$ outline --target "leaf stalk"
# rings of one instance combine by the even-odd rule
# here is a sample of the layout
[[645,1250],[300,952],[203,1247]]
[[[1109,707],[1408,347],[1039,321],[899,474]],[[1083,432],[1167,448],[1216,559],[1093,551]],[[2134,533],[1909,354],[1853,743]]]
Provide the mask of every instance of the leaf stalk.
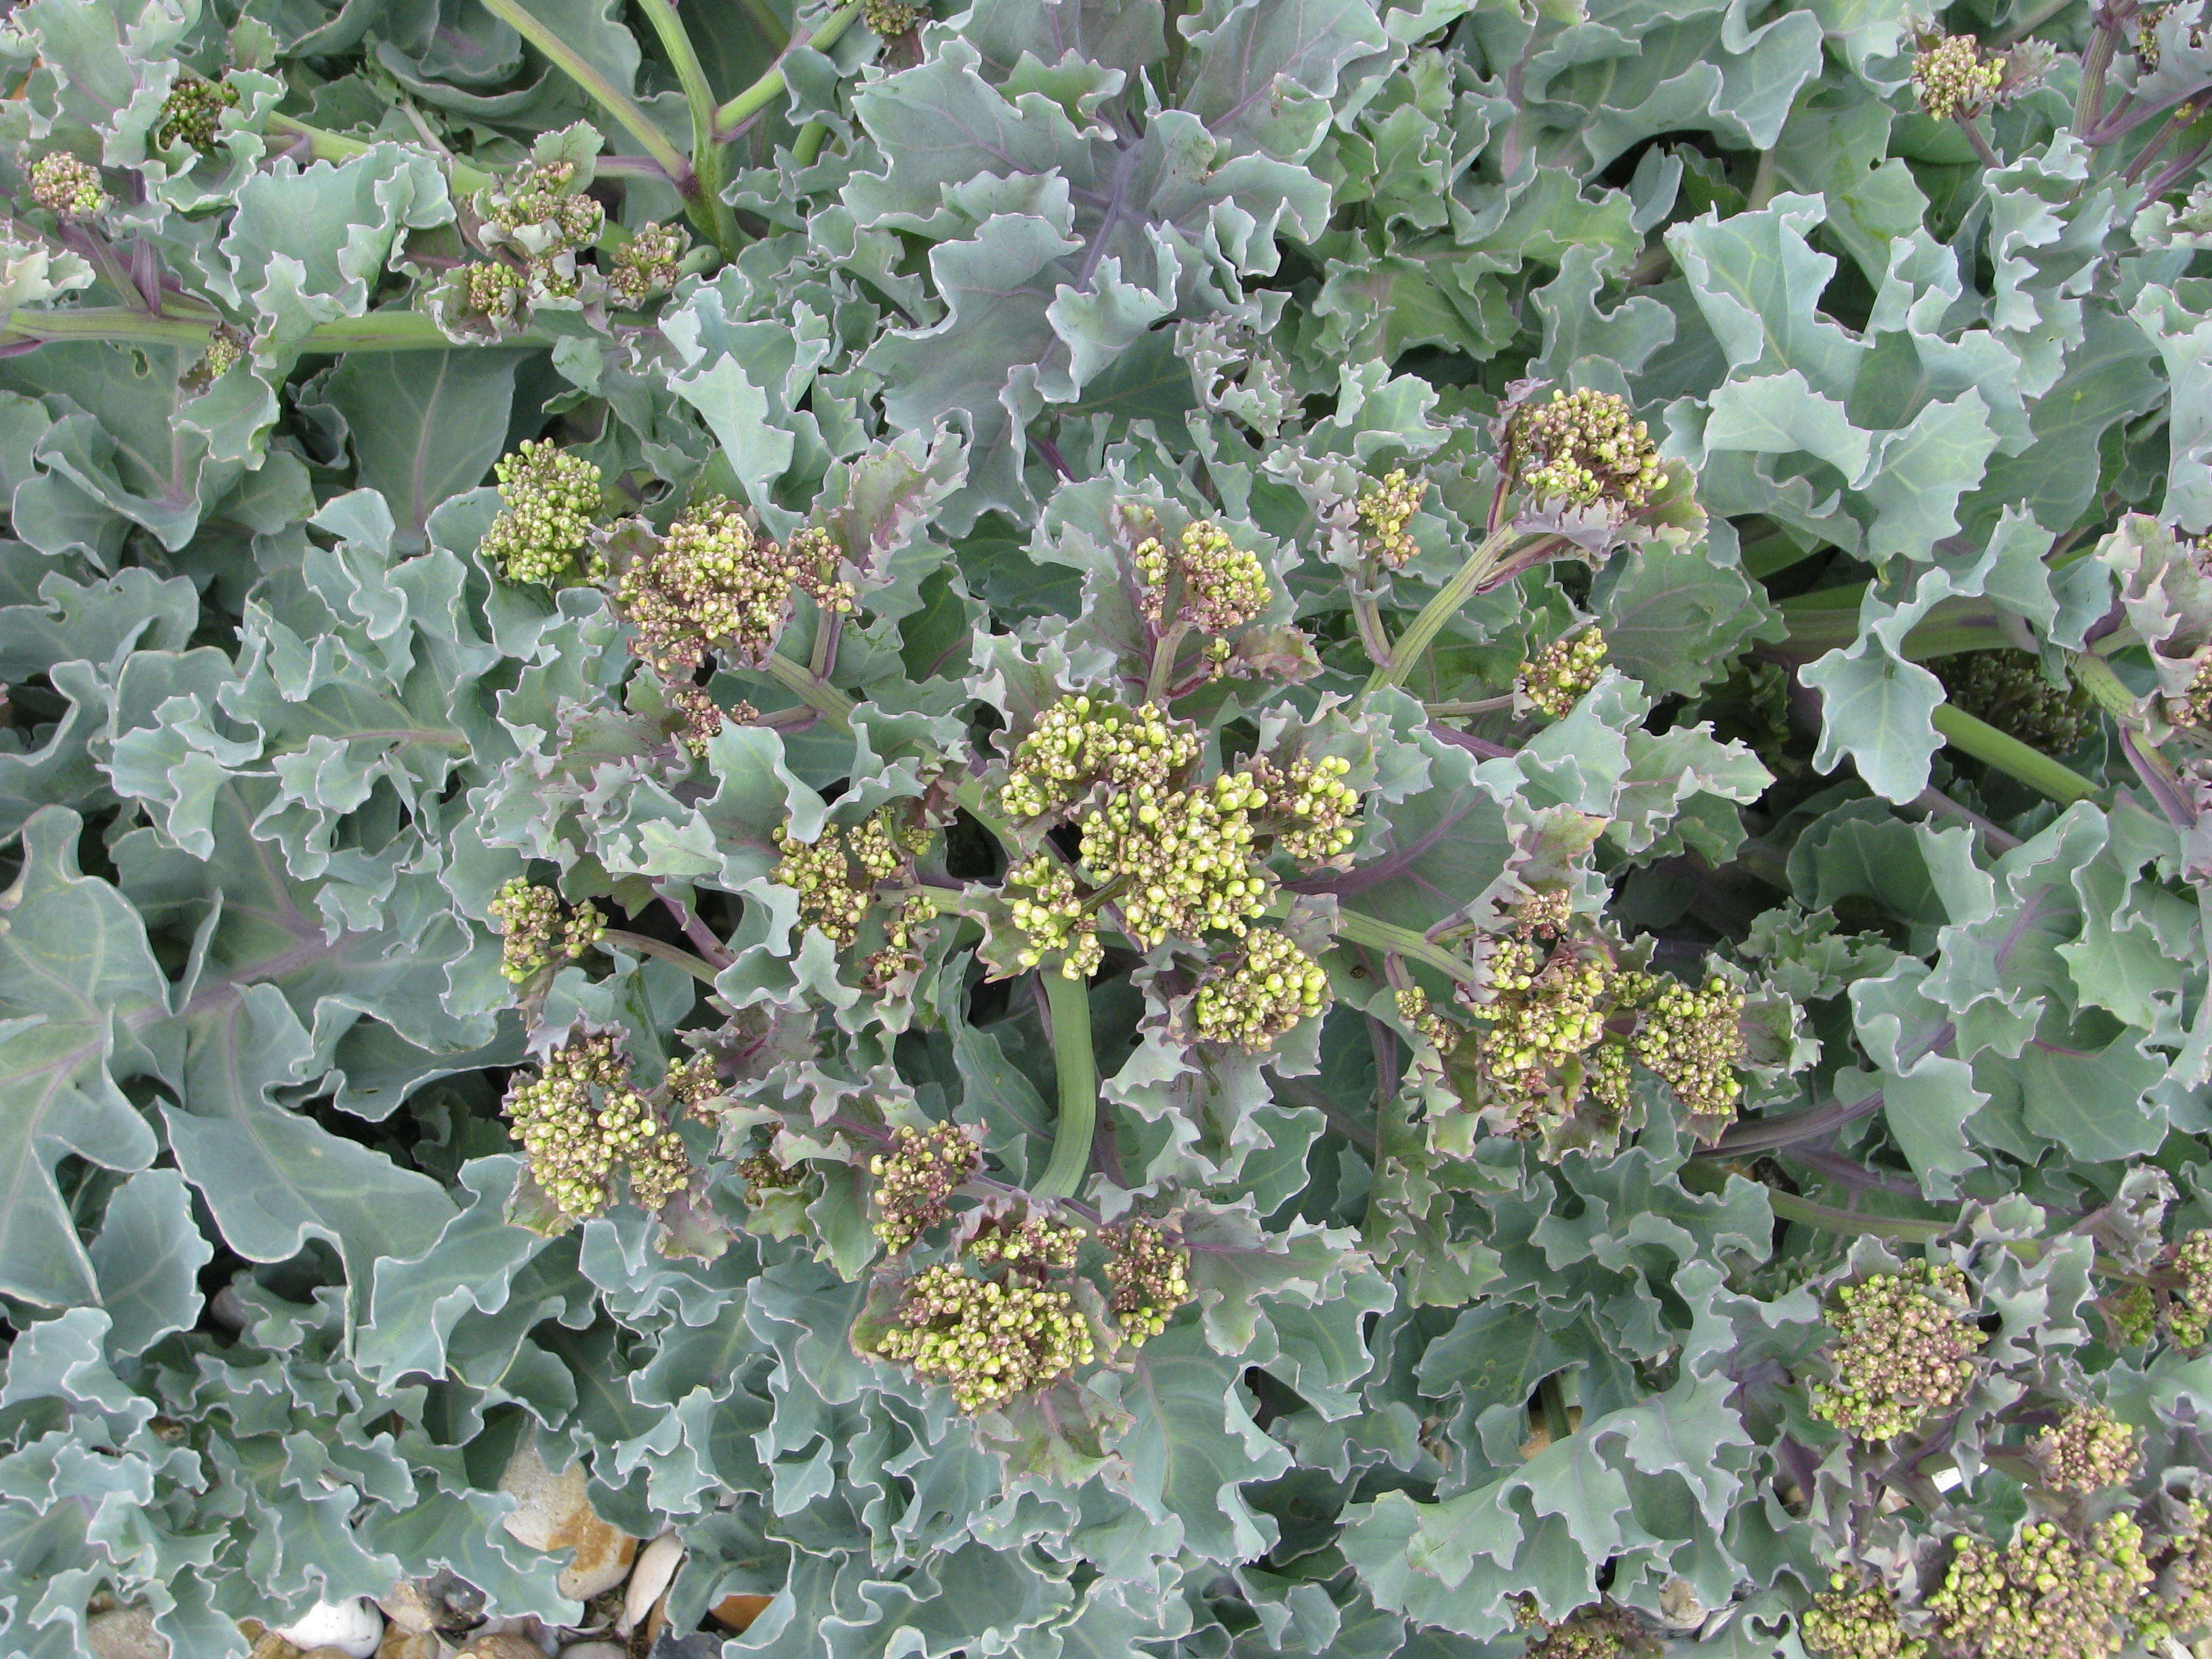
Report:
[[1032,1188],[1033,1196],[1044,1201],[1073,1199],[1089,1168],[1097,1116],[1097,1085],[1088,984],[1081,980],[1070,980],[1055,969],[1040,973],[1052,1021],[1052,1040],[1057,1081],[1058,1114],[1052,1151],[1045,1171]]

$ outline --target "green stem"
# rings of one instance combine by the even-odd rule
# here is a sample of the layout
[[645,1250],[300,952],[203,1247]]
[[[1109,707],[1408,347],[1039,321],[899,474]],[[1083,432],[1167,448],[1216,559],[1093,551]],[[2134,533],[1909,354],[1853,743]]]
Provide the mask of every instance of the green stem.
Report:
[[839,726],[848,730],[856,702],[798,661],[771,653],[759,667],[758,671]]
[[666,172],[687,202],[697,200],[700,185],[690,165],[666,135],[631,97],[517,0],[481,0],[486,9],[507,23],[601,105]]
[[1175,658],[1188,630],[1187,623],[1178,622],[1170,626],[1157,642],[1146,688],[1145,700],[1147,704],[1160,704],[1171,681]]
[[1936,730],[1954,747],[2007,774],[2063,805],[2094,796],[2098,789],[2089,780],[2017,739],[1947,703],[1936,706],[1932,717]]
[[1393,649],[1389,662],[1376,669],[1364,688],[1368,695],[1385,687],[1401,685],[1449,618],[1496,574],[1503,562],[1501,556],[1521,536],[1510,524],[1487,536],[1455,575],[1422,610]]
[[2102,25],[2094,27],[2084,55],[2073,124],[2076,135],[2086,135],[2101,117],[2106,78],[2115,49],[2117,32],[2112,27]]
[[1905,1242],[1929,1243],[1955,1228],[1957,1220],[1928,1220],[1870,1215],[1823,1205],[1771,1188],[1766,1188],[1769,1205],[1777,1217],[1832,1233],[1878,1237]]
[[640,0],[684,92],[691,125],[692,163],[700,198],[695,204],[694,222],[708,232],[726,256],[733,257],[744,242],[732,208],[721,198],[726,180],[725,149],[714,139],[715,104],[704,66],[679,15],[675,0]]
[[[718,142],[729,143],[742,125],[758,113],[787,89],[787,79],[782,60],[789,52],[789,47],[772,67],[743,91],[714,111],[714,132]],[[813,50],[825,52],[844,34],[862,11],[862,0],[848,0],[803,42]]]
[[1740,558],[1742,569],[1752,580],[1761,580],[1796,565],[1825,550],[1825,544],[1817,543],[1810,549],[1802,548],[1792,538],[1778,530],[1741,544]]
[[[155,317],[121,307],[87,307],[62,311],[21,307],[7,312],[0,327],[6,336],[50,342],[96,341],[108,343],[204,348],[210,341],[216,319],[171,315]],[[300,349],[308,354],[451,348],[453,344],[427,313],[394,309],[317,325],[307,333]],[[526,333],[501,343],[508,345],[538,343],[538,337]]]
[[1097,1077],[1088,985],[1051,969],[1042,974],[1051,1017],[1059,1109],[1053,1148],[1045,1171],[1031,1188],[1034,1197],[1047,1200],[1070,1199],[1076,1194],[1090,1166],[1097,1111]]
[[2070,665],[2073,678],[2084,692],[2118,723],[2130,726],[2139,726],[2136,696],[2100,654],[2082,653],[2075,657]]
[[637,955],[656,958],[679,967],[710,987],[716,983],[717,971],[712,965],[689,951],[653,938],[621,930],[607,929],[600,933],[599,942],[603,947],[621,949]]
[[[366,152],[374,146],[369,142],[351,138],[318,128],[280,112],[270,112],[265,123],[270,131],[307,139],[311,155],[318,159],[341,162]],[[489,187],[496,181],[492,173],[453,158],[441,156],[455,189],[464,193],[473,193]]]
[[1425,705],[1426,714],[1431,718],[1462,718],[1511,709],[1516,699],[1510,693],[1492,697],[1470,701],[1431,702]]
[[1574,1431],[1565,1400],[1560,1373],[1553,1373],[1544,1377],[1539,1385],[1539,1400],[1545,1427],[1551,1442],[1555,1444],[1569,1438]]
[[1340,939],[1423,963],[1459,983],[1469,980],[1471,971],[1468,964],[1419,933],[1387,922],[1358,911],[1339,908],[1335,929]]
[[799,129],[792,144],[792,156],[794,166],[800,167],[811,167],[817,160],[829,132],[827,125],[818,120],[810,120]]

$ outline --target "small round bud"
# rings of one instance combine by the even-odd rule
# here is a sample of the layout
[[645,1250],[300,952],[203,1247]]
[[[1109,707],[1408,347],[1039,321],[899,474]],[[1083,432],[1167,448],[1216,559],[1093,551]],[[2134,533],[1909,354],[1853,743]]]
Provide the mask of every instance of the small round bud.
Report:
[[103,187],[98,168],[64,152],[52,152],[38,159],[30,168],[31,195],[35,203],[66,220],[91,218],[112,205],[112,198]]
[[[598,465],[547,441],[525,441],[514,453],[500,459],[495,469],[503,507],[483,538],[482,551],[510,581],[551,584],[579,568],[605,499]],[[596,556],[581,562],[587,575],[598,574]]]
[[1428,486],[1425,480],[1410,480],[1402,470],[1394,470],[1377,485],[1359,496],[1356,508],[1366,533],[1368,550],[1383,564],[1394,569],[1403,566],[1418,549],[1407,530],[1425,496]]

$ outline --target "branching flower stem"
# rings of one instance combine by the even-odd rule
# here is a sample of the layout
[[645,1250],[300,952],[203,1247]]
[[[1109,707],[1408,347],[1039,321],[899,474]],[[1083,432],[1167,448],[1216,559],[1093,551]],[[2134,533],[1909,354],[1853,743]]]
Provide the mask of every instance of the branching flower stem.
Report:
[[[269,131],[305,140],[312,157],[340,162],[366,152],[373,147],[371,143],[327,131],[280,112],[272,112],[265,118]],[[454,188],[465,194],[489,188],[495,181],[493,173],[455,159],[443,158]]]
[[679,947],[647,936],[615,929],[605,929],[599,936],[599,944],[605,948],[619,948],[638,955],[653,957],[680,968],[711,988],[715,983],[719,970],[701,957]]
[[2004,773],[2064,805],[2094,796],[2098,789],[2090,781],[2033,748],[1947,703],[1937,705],[1931,717],[1936,731],[1951,745]]
[[637,140],[647,154],[665,170],[688,204],[699,202],[700,183],[690,163],[641,106],[586,58],[517,0],[481,0],[486,9],[510,26],[556,67],[570,76]]
[[1073,1198],[1089,1167],[1097,1125],[1097,1087],[1088,985],[1081,980],[1071,980],[1055,970],[1040,974],[1050,1010],[1059,1109],[1053,1147],[1047,1167],[1031,1190],[1039,1200],[1065,1200]]
[[[714,112],[713,137],[715,143],[726,144],[787,88],[783,59],[788,57],[792,48],[788,46],[774,64],[744,91],[720,106]],[[804,45],[817,52],[827,52],[848,29],[862,11],[862,0],[848,0],[802,41],[795,37],[791,46]]]
[[[216,317],[181,313],[173,306],[159,317],[123,307],[58,310],[33,307],[14,307],[0,321],[0,344],[13,340],[64,341],[94,340],[115,343],[204,349],[211,340]],[[428,313],[392,309],[313,326],[306,336],[301,349],[309,354],[448,349],[453,345]],[[501,343],[538,343],[541,337],[525,330]]]
[[2114,52],[2118,30],[2114,24],[2100,21],[2094,26],[2083,56],[2073,125],[2075,134],[2087,134],[2098,122],[2101,113],[2106,80]]
[[704,67],[678,12],[676,0],[639,0],[675,71],[687,102],[691,125],[692,166],[697,193],[692,220],[729,257],[734,257],[745,240],[738,228],[733,209],[722,198],[726,179],[725,148],[714,140],[715,104]]
[[1425,606],[1392,649],[1388,661],[1376,669],[1364,689],[1369,695],[1385,687],[1402,685],[1444,625],[1468,600],[1496,580],[1509,564],[1508,556],[1523,534],[1509,523],[1487,535],[1450,580]]

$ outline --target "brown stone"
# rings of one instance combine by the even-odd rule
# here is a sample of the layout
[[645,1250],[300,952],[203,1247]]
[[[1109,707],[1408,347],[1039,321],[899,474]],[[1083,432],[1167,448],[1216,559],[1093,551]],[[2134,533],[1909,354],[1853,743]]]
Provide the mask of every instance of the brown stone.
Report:
[[562,1570],[557,1581],[560,1593],[569,1599],[586,1601],[622,1583],[637,1548],[636,1541],[601,1519],[590,1506],[584,1469],[580,1462],[556,1473],[547,1467],[527,1438],[517,1449],[501,1479],[499,1489],[517,1498],[518,1508],[501,1521],[506,1531],[526,1546],[550,1553],[574,1549],[574,1559]]
[[772,1596],[753,1594],[734,1594],[726,1597],[710,1610],[710,1616],[733,1632],[742,1633],[751,1626],[773,1600]]

